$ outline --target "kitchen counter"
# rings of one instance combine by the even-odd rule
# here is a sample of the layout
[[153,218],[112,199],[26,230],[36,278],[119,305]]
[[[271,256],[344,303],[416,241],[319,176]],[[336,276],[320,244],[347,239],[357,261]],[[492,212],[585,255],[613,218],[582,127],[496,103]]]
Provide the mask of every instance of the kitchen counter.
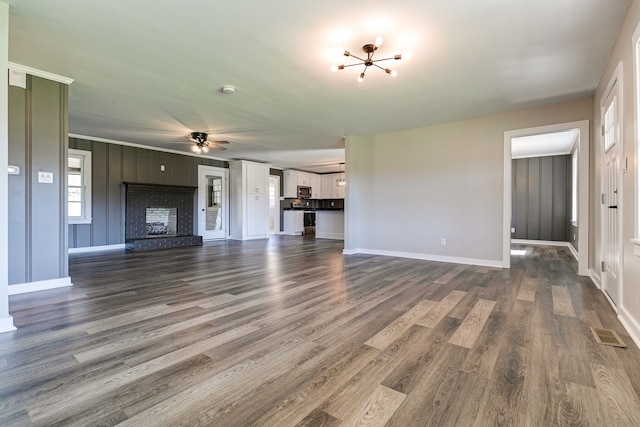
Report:
[[316,212],[316,225],[315,234],[316,238],[322,238],[344,240],[344,209],[318,209]]

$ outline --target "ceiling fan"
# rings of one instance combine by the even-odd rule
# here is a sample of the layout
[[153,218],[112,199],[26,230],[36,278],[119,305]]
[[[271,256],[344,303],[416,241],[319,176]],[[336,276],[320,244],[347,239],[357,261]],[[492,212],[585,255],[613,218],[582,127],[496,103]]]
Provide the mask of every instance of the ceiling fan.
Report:
[[228,144],[228,141],[207,141],[208,135],[206,132],[191,132],[190,139],[193,143],[191,149],[194,153],[199,154],[208,153],[210,148],[223,151],[227,149],[219,144]]

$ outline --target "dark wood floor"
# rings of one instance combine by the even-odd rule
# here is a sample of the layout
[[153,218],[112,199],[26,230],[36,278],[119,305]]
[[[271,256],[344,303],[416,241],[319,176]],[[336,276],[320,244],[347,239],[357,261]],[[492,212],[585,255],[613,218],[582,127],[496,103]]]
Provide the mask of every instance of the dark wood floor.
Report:
[[[640,353],[618,321],[605,298],[588,279],[575,276],[576,262],[565,248],[518,247],[527,254],[513,257],[510,270],[374,256],[342,256],[342,242],[301,237],[275,237],[267,241],[217,242],[201,247],[142,253],[108,253],[72,256],[70,270],[75,287],[11,297],[10,306],[18,331],[0,335],[0,425],[157,426],[279,426],[312,425],[465,426],[640,425]],[[589,326],[614,328],[630,347],[623,350],[594,343]]]

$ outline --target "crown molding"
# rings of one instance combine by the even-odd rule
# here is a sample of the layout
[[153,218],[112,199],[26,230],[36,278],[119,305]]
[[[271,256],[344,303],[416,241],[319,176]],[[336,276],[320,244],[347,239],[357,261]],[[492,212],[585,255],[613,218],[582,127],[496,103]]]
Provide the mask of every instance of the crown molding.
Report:
[[69,85],[73,83],[74,79],[62,76],[44,71],[11,62],[8,62],[8,68],[13,71],[22,72],[34,76]]

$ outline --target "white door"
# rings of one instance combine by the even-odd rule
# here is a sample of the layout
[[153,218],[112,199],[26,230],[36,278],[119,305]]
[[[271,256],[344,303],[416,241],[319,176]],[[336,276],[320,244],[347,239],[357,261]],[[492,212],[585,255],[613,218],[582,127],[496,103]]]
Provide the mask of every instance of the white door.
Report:
[[621,188],[619,184],[620,172],[620,141],[617,84],[614,85],[602,107],[603,139],[604,152],[603,156],[602,187],[603,194],[602,199],[602,227],[603,231],[602,242],[603,269],[602,280],[603,290],[607,293],[614,304],[618,305],[619,297],[620,246],[620,222],[621,208],[619,204],[621,200]]
[[229,212],[228,191],[228,169],[199,165],[198,208],[198,234],[202,236],[204,240],[219,239],[226,238],[228,234],[228,216]]

